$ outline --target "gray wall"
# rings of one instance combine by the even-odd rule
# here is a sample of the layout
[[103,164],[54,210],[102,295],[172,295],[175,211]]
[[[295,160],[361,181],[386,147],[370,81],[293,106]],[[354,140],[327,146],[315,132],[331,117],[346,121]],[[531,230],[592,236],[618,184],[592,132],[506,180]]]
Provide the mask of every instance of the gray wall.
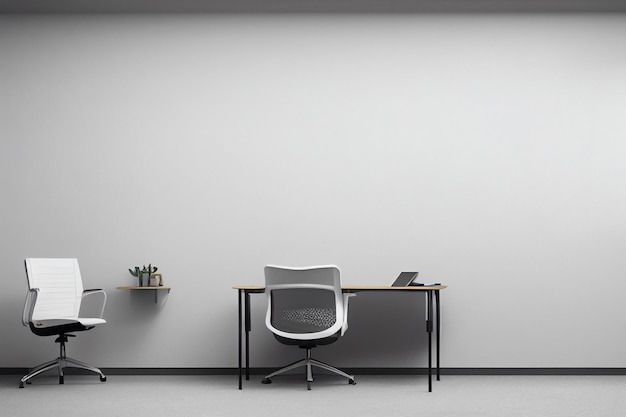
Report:
[[[27,367],[56,355],[54,343],[37,338],[19,323],[25,288],[24,257],[78,257],[87,287],[101,287],[109,291],[108,324],[70,342],[70,354],[105,367],[236,367],[236,284],[262,284],[265,263],[293,265],[338,264],[346,284],[389,284],[401,270],[420,270],[420,279],[450,285],[443,293],[443,367],[626,367],[624,322],[626,279],[625,155],[626,111],[626,15],[414,15],[354,15],[0,16],[0,110],[1,228],[0,367]],[[352,300],[351,327],[343,341],[319,351],[321,357],[343,366],[400,367],[424,365],[423,306],[403,295],[367,294]],[[274,366],[300,354],[295,349],[278,346],[263,326],[264,297],[254,297],[253,366]],[[126,268],[151,262],[159,266],[172,292],[155,304],[152,296],[114,289],[134,282]]]

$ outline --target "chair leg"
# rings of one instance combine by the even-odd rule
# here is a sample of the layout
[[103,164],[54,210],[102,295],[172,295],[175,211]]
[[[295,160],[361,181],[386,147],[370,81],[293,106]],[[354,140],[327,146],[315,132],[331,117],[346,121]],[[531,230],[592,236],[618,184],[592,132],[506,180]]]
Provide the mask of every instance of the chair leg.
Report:
[[354,376],[348,374],[344,372],[339,369],[327,364],[314,359],[310,360],[311,365],[319,367],[327,370],[344,377],[350,379],[348,380],[354,381]]
[[61,358],[57,358],[57,359],[47,362],[36,367],[31,370],[28,374],[21,378],[19,388],[24,388],[24,383],[28,383],[29,380],[35,376],[39,375],[39,374],[54,368],[58,368]]
[[306,359],[302,359],[297,361],[278,370],[266,376],[265,379],[270,379],[275,376],[284,373],[302,366],[306,365],[307,361]]
[[311,354],[310,349],[307,349],[307,355],[305,367],[307,367],[306,368],[307,390],[311,390],[311,382],[313,382],[312,366],[311,359]]
[[106,377],[100,369],[85,363],[72,358],[66,357],[64,362],[66,362],[65,367],[71,367],[83,369],[96,373],[100,375],[100,381],[106,381]]

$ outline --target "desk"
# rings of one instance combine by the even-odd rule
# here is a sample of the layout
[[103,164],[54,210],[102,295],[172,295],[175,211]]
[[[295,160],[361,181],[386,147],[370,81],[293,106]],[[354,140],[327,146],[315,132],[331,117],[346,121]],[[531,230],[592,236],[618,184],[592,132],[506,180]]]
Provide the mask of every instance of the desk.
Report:
[[[342,286],[342,292],[347,293],[354,293],[368,291],[388,291],[422,293],[426,295],[427,305],[426,330],[428,333],[428,391],[432,393],[432,337],[433,327],[435,327],[436,341],[436,372],[437,380],[440,380],[440,298],[439,291],[448,287],[444,285],[438,285],[434,286],[414,286],[402,287],[380,286]],[[250,308],[250,294],[257,294],[265,292],[265,286],[245,286],[233,286],[232,288],[238,290],[238,308],[239,312],[238,321],[238,356],[239,378],[239,389],[242,389],[243,365],[244,335],[245,337],[245,360],[246,380],[249,380],[249,333],[251,329]],[[433,305],[436,310],[433,317]],[[433,321],[435,321],[436,326],[433,326]]]

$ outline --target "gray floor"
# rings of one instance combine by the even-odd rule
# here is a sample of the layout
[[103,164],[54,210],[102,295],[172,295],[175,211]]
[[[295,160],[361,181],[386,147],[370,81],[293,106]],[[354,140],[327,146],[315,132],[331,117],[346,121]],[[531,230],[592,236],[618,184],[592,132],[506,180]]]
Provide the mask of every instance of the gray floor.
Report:
[[107,382],[101,383],[96,376],[67,376],[65,385],[58,385],[55,376],[42,376],[23,389],[17,389],[19,376],[2,375],[0,379],[0,415],[16,417],[129,416],[135,417],[184,416],[256,416],[288,417],[301,416],[360,416],[391,416],[500,417],[504,416],[571,417],[623,417],[626,413],[626,376],[442,376],[442,380],[434,384],[434,392],[427,393],[425,376],[389,376],[357,375],[357,385],[349,385],[341,378],[323,375],[316,378],[311,391],[306,391],[306,384],[300,376],[293,375],[276,378],[271,385],[261,385],[259,376],[253,376],[239,392],[235,376],[109,376]]

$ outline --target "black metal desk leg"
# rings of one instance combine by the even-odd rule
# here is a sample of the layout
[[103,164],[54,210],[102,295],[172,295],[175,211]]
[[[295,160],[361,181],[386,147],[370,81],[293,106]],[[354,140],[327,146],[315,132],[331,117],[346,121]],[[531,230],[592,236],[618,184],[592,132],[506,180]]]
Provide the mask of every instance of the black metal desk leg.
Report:
[[427,294],[427,321],[428,343],[428,391],[432,393],[432,317],[432,291],[428,289]]
[[433,293],[435,293],[436,323],[436,364],[437,380],[440,381],[440,293],[438,289]]
[[242,302],[243,294],[243,290],[239,288],[238,293],[238,353],[238,366],[239,384],[238,386],[240,391],[242,388],[242,330],[243,314],[242,309],[243,307]]
[[250,308],[250,293],[246,291],[245,294],[245,343],[246,343],[245,347],[246,357],[246,380],[250,379],[249,354],[249,333],[251,329],[251,322],[250,315],[251,317]]

